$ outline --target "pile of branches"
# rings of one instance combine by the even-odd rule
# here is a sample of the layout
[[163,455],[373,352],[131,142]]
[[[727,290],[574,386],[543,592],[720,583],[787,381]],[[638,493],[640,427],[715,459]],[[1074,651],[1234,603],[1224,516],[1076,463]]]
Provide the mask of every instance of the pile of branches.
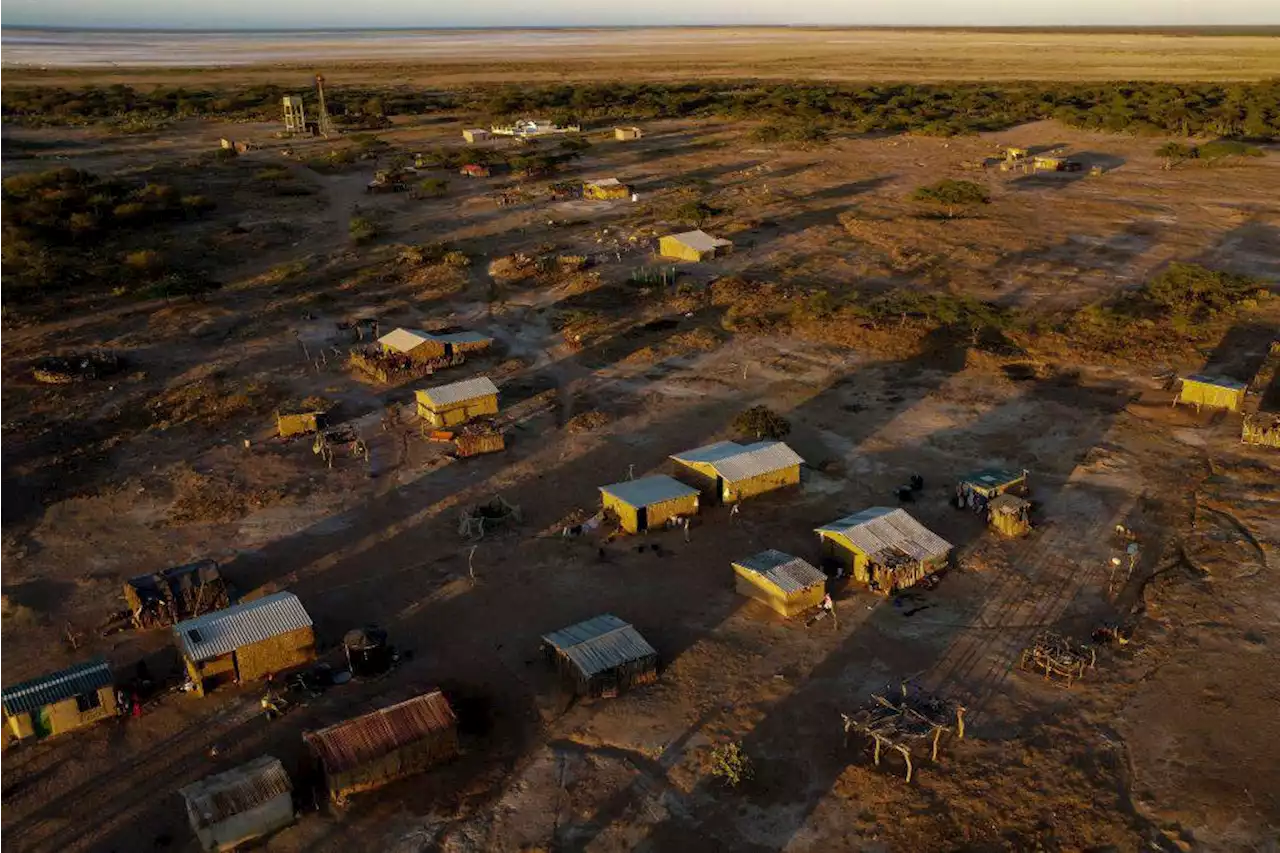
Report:
[[1070,687],[1073,681],[1082,677],[1088,669],[1093,669],[1096,663],[1096,650],[1088,644],[1079,643],[1056,632],[1046,630],[1036,635],[1031,644],[1022,652],[1021,665],[1024,670],[1043,674],[1045,679],[1061,682]]
[[906,782],[910,782],[913,775],[912,754],[918,746],[928,746],[930,761],[936,761],[941,737],[954,731],[958,739],[964,738],[964,706],[929,694],[910,691],[904,682],[899,696],[892,698],[874,694],[866,705],[852,715],[841,714],[846,744],[851,730],[867,736],[874,744],[874,763],[879,766],[882,748],[894,750],[903,756],[906,766]]
[[470,539],[482,539],[487,531],[497,528],[509,523],[518,523],[523,519],[520,507],[509,503],[499,495],[487,503],[464,509],[460,515],[459,535]]
[[66,384],[74,382],[101,378],[118,372],[123,366],[122,360],[117,354],[101,351],[44,357],[37,361],[33,368],[33,375],[37,381],[48,384]]

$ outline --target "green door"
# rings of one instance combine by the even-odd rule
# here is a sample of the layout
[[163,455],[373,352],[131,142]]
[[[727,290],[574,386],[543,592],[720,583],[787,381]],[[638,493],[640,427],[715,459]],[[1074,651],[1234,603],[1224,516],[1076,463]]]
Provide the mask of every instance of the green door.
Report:
[[32,720],[34,732],[37,738],[42,738],[53,734],[53,728],[49,706],[43,706],[32,713]]

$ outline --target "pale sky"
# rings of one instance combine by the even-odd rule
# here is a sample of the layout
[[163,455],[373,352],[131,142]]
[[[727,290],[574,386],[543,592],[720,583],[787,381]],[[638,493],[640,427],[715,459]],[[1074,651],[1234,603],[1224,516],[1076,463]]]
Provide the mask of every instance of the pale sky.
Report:
[[1030,0],[804,0],[645,0],[641,2],[604,2],[597,0],[373,0],[339,3],[310,0],[59,0],[3,0],[3,24],[77,27],[213,27],[240,28],[540,26],[589,26],[709,24],[817,24],[926,26],[1111,25],[1123,26],[1280,24],[1280,0],[1067,0],[1053,3]]

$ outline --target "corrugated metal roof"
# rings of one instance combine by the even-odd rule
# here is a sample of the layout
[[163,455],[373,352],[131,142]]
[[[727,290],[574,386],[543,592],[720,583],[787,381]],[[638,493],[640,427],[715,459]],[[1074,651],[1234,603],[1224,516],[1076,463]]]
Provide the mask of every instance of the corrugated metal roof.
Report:
[[456,717],[447,700],[438,689],[398,704],[338,723],[318,731],[304,733],[304,739],[324,765],[327,774],[341,773],[391,753],[401,748],[456,726]]
[[114,682],[111,671],[106,659],[97,658],[3,689],[2,702],[4,711],[12,715],[27,712],[80,695],[94,692]]
[[179,790],[197,829],[208,827],[255,808],[292,791],[291,781],[281,762],[272,756],[266,755],[222,773],[212,775]]
[[894,549],[918,560],[945,556],[953,547],[900,508],[874,507],[816,529],[820,533],[831,533],[840,535],[875,561]]
[[586,181],[584,183],[591,186],[604,187],[621,185],[621,182],[615,177],[606,178]]
[[738,454],[724,458],[712,463],[718,474],[727,482],[737,482],[767,473],[802,464],[804,460],[784,443],[775,441],[763,441],[746,447]]
[[257,600],[241,604],[178,623],[172,630],[184,655],[197,662],[210,659],[248,645],[312,625],[312,620],[295,594],[280,592]]
[[711,251],[720,247],[731,246],[732,242],[726,239],[714,237],[701,230],[693,231],[670,235],[674,239],[698,251]]
[[587,678],[630,662],[652,656],[656,657],[656,652],[630,624],[611,614],[605,614],[543,636],[542,640],[567,656]]
[[990,511],[1011,514],[1020,511],[1022,508],[1030,505],[1028,501],[1018,496],[1008,493],[1004,493],[990,500],[987,506]]
[[1205,375],[1206,374],[1196,374],[1184,377],[1182,381],[1211,385],[1237,391],[1243,390],[1247,388],[1248,383],[1230,378],[1226,377]]
[[670,458],[681,462],[700,463],[711,463],[737,454],[743,451],[744,447],[736,442],[732,441],[721,441],[677,454],[673,454]]
[[962,482],[972,484],[987,489],[1003,486],[1022,480],[1026,476],[1024,472],[1017,472],[1007,469],[1000,469],[992,468],[978,471],[969,474],[962,478]]
[[485,335],[481,333],[473,331],[457,331],[459,332],[441,333],[433,333],[429,336],[435,340],[442,343],[457,344],[480,343],[489,343],[493,340],[492,336]]
[[788,594],[794,593],[819,584],[825,584],[826,576],[818,569],[804,560],[774,549],[770,549],[747,558],[735,561],[734,565],[738,566],[761,575]]
[[443,406],[497,394],[498,389],[489,377],[483,376],[444,385],[423,389],[418,392],[426,401],[435,406]]
[[432,336],[425,332],[402,328],[398,328],[378,339],[379,344],[402,353],[407,353],[419,346],[432,340]]
[[666,475],[654,475],[634,480],[622,482],[600,487],[600,491],[616,498],[631,506],[639,508],[692,495],[698,495],[699,491]]

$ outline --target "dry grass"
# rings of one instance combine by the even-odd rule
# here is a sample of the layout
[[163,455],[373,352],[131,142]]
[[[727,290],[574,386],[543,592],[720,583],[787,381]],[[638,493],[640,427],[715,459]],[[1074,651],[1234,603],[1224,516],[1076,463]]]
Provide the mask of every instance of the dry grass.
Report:
[[196,523],[228,523],[282,501],[286,495],[280,487],[265,488],[252,488],[236,478],[224,475],[203,474],[187,466],[181,466],[172,476],[175,498],[167,513],[167,523],[172,526]]
[[338,85],[394,80],[399,84],[432,86],[506,82],[529,83],[612,80],[767,79],[817,78],[848,81],[1053,80],[1094,81],[1157,79],[1176,81],[1258,80],[1280,75],[1280,39],[1268,34],[1230,35],[1143,32],[802,29],[723,29],[598,31],[582,36],[571,52],[511,33],[492,33],[488,43],[443,44],[432,38],[429,61],[421,61],[427,50],[410,42],[401,47],[329,36],[321,47],[311,40],[254,44],[273,59],[261,65],[218,69],[111,69],[8,70],[10,85],[161,84],[167,85],[269,83],[311,72],[310,57],[323,50],[328,77]]
[[204,426],[215,426],[256,412],[263,413],[271,409],[275,401],[275,390],[267,384],[255,381],[235,381],[216,373],[201,378],[188,381],[166,390],[149,401],[147,405],[152,417],[152,427],[161,430],[192,422]]

